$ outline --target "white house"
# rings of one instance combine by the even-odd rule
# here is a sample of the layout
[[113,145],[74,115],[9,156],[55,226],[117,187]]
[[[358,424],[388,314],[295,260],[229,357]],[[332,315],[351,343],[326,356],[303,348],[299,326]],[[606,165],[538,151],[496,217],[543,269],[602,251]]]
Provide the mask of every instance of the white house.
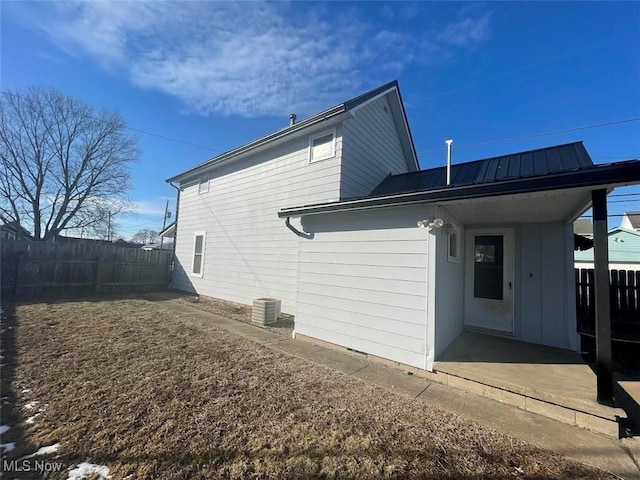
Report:
[[341,200],[367,194],[390,173],[401,173],[418,170],[417,159],[397,83],[393,82],[245,145],[225,153],[170,179],[180,185],[179,208],[176,238],[176,270],[171,284],[176,288],[247,304],[257,297],[269,296],[281,299],[283,312],[296,314],[298,286],[299,240],[276,215],[285,206]]
[[179,210],[176,227],[176,258],[172,287],[250,305],[254,298],[267,296],[282,299],[282,311],[295,315],[295,335],[310,337],[427,370],[464,329],[572,350],[579,349],[576,327],[572,222],[591,206],[606,213],[606,191],[616,186],[640,182],[640,160],[595,166],[580,142],[454,165],[448,185],[446,167],[420,171],[398,85],[393,82],[212,159],[168,180],[179,189]]

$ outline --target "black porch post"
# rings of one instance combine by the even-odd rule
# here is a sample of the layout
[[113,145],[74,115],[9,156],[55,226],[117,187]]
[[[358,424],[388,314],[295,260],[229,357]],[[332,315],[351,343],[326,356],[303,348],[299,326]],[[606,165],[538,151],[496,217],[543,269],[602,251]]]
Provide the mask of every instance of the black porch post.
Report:
[[606,196],[608,192],[604,189],[592,191],[593,224],[594,242],[595,296],[595,320],[596,350],[597,362],[596,366],[597,384],[597,401],[602,404],[612,405],[613,399],[612,360],[611,337],[610,286],[609,276],[608,255],[607,206]]

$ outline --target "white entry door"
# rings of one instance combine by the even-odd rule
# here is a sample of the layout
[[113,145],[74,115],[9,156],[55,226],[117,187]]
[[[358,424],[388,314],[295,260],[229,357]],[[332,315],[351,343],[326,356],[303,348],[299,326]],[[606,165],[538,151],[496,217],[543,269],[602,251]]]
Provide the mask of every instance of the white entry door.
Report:
[[465,325],[472,327],[506,333],[514,333],[514,310],[513,306],[514,290],[514,238],[513,229],[498,229],[466,230],[465,273]]

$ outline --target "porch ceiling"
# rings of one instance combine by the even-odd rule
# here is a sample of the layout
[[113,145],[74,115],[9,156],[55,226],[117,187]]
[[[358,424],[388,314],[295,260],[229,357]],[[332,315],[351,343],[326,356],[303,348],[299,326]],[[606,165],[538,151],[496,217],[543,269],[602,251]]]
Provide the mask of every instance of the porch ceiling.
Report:
[[591,189],[586,188],[582,189],[567,189],[479,198],[466,199],[439,203],[450,211],[458,220],[467,225],[479,225],[515,223],[571,222],[590,207],[591,199]]

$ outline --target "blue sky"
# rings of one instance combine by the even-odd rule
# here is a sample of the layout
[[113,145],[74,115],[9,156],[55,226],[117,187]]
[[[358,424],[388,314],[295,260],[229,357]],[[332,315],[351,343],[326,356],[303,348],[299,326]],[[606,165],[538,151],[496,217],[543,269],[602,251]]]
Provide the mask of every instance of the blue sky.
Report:
[[[118,110],[139,139],[143,156],[133,169],[135,213],[120,219],[120,233],[127,238],[141,228],[160,228],[165,199],[175,200],[175,192],[164,180],[219,153],[286,126],[291,111],[303,118],[393,79],[399,80],[422,169],[440,165],[445,161],[445,139],[454,137],[454,163],[582,139],[596,164],[640,157],[640,121],[497,144],[503,140],[640,117],[640,2],[423,3],[419,2],[170,2],[152,1],[86,2],[6,1],[1,4],[1,90],[22,89],[31,85],[53,86],[96,107]],[[640,208],[640,196],[610,198],[610,214]],[[616,190],[616,194],[640,192],[636,189]]]

